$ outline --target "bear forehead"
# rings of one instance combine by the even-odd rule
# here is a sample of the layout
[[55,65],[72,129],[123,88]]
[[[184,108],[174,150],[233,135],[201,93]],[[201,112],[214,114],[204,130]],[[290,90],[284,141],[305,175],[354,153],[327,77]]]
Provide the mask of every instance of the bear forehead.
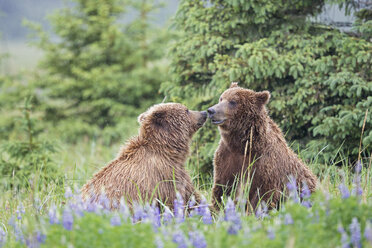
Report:
[[221,96],[222,98],[229,99],[237,97],[247,97],[252,96],[256,93],[255,92],[251,90],[238,87],[233,87],[235,88],[227,89]]
[[170,111],[185,110],[187,109],[186,106],[183,105],[178,103],[161,103],[156,105],[155,105],[150,108],[148,112],[151,113],[161,110],[162,111]]

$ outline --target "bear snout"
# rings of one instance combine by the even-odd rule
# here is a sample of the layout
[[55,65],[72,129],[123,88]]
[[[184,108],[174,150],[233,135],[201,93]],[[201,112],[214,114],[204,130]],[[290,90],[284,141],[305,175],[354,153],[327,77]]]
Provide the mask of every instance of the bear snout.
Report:
[[207,110],[209,118],[212,118],[215,113],[216,113],[215,109],[212,108],[214,107],[209,107],[211,108],[207,108],[209,109]]
[[198,126],[202,126],[205,122],[208,116],[206,111],[201,111],[200,114],[200,116],[198,120]]

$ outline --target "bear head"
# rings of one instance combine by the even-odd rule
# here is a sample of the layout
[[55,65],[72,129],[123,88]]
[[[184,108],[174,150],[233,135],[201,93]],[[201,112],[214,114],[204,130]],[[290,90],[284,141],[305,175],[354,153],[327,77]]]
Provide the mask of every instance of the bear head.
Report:
[[242,88],[237,85],[237,83],[232,83],[229,89],[228,89],[220,96],[219,103],[211,107],[207,110],[209,118],[211,119],[212,123],[219,126],[220,128],[229,130],[240,129],[243,124],[246,127],[255,122],[256,119],[262,117],[263,111],[266,114],[265,106],[268,102],[270,98],[270,94],[268,91],[256,92],[252,90]]
[[162,103],[153,106],[139,116],[137,121],[141,124],[140,131],[140,137],[151,139],[155,141],[176,143],[178,142],[189,141],[194,133],[201,127],[202,127],[207,117],[206,111],[194,111],[190,110],[184,105],[177,103]]

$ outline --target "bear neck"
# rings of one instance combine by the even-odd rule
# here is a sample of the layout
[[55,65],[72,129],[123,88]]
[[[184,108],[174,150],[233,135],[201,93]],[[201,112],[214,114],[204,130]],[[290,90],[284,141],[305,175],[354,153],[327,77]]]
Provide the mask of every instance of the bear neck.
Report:
[[[219,127],[220,132],[223,142],[225,142],[230,151],[234,153],[238,153],[242,155],[246,154],[251,152],[253,156],[257,158],[261,156],[261,151],[263,151],[265,146],[267,146],[268,138],[267,140],[268,133],[270,129],[270,119],[267,114],[265,115],[256,115],[253,122],[251,119],[246,118],[238,120],[239,126],[230,129],[222,127]],[[252,147],[250,146],[252,143]]]
[[189,152],[190,140],[182,140],[178,136],[176,140],[175,137],[168,137],[159,133],[154,133],[153,135],[145,137],[138,137],[142,141],[141,143],[146,146],[148,150],[156,154],[160,154],[164,159],[168,159],[171,162],[179,164],[183,164],[186,160],[187,156]]

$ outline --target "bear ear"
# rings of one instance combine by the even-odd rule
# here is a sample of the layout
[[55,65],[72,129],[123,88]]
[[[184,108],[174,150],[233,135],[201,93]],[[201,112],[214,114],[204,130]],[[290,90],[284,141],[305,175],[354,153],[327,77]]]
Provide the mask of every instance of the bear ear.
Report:
[[138,117],[137,121],[141,124],[147,116],[147,112],[143,112],[145,113],[140,114]]
[[157,125],[162,126],[164,123],[165,118],[166,114],[166,112],[164,111],[157,111],[153,113],[153,123]]
[[230,88],[240,87],[238,85],[238,82],[231,82]]
[[268,91],[264,91],[260,92],[257,92],[256,95],[257,102],[262,105],[264,105],[268,103],[270,98],[270,92]]

